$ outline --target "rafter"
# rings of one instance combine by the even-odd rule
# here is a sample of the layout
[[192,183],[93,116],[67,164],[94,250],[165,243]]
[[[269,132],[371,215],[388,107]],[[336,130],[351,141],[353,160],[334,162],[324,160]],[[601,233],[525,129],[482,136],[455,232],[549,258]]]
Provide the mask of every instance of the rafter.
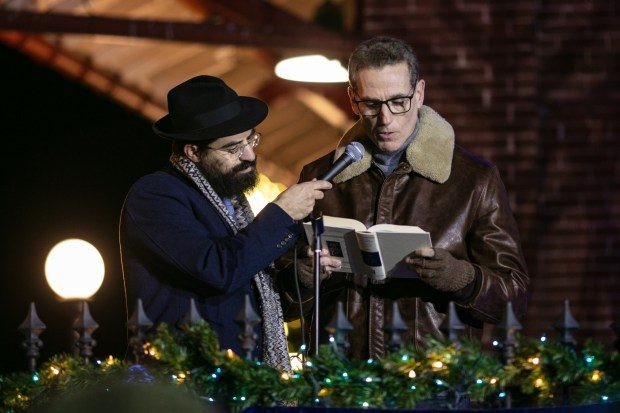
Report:
[[[56,13],[41,13],[6,9],[0,11],[0,30],[17,30],[30,33],[101,34],[158,39],[163,40],[193,42],[218,45],[227,44],[242,46],[266,48],[301,49],[308,51],[340,55],[346,54],[354,48],[357,40],[351,37],[322,29],[310,23],[304,22],[302,26],[296,28],[289,23],[282,25],[272,23],[261,25],[244,26],[216,19],[210,19],[200,23],[176,21],[136,19],[129,19]],[[281,12],[273,14],[277,22],[283,19]],[[262,14],[258,20],[268,19],[270,15]]]

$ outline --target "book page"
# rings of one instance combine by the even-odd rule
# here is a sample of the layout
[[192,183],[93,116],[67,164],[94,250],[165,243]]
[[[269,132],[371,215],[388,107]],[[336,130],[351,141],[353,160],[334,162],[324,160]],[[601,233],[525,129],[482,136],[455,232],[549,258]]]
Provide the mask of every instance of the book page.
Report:
[[397,278],[415,278],[419,277],[403,260],[415,250],[425,247],[433,247],[429,233],[424,231],[420,232],[413,231],[411,232],[376,232],[377,239],[379,244],[386,272],[390,277]]
[[361,252],[363,261],[369,269],[369,277],[376,281],[385,279],[386,273],[384,268],[382,255],[379,249],[379,243],[376,234],[370,231],[356,231],[358,246]]
[[410,233],[428,233],[419,227],[415,226],[404,225],[386,224],[378,224],[369,228],[369,231],[378,232],[387,232]]
[[355,219],[345,218],[324,215],[323,218],[324,227],[337,227],[346,228],[354,230],[359,230],[363,231],[366,230],[366,226],[361,222]]

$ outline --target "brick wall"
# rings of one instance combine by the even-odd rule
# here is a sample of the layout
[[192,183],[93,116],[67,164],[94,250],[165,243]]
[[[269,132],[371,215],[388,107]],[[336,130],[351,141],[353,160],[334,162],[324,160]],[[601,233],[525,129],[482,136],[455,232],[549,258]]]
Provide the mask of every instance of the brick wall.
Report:
[[577,338],[594,337],[609,344],[614,339],[608,325],[620,314],[620,168],[615,160],[619,152],[620,54],[620,12],[615,1],[561,1],[507,0],[502,2],[468,1],[364,0],[361,9],[361,29],[370,36],[384,34],[402,38],[410,42],[418,54],[426,83],[426,103],[437,110],[453,124],[457,135],[457,142],[497,164],[508,189],[519,226],[532,281],[530,307],[523,322],[528,334],[552,333],[551,324],[561,315],[563,299],[570,299],[573,314],[582,325]]

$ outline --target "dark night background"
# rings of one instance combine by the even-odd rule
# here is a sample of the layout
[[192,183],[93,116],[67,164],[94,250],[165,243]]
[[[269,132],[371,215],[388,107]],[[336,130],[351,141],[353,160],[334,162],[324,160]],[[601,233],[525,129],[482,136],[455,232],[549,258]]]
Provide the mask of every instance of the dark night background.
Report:
[[101,288],[90,304],[91,313],[100,326],[93,336],[99,342],[94,352],[98,358],[111,354],[122,357],[126,348],[125,309],[117,232],[119,214],[126,192],[137,177],[163,166],[169,154],[169,143],[152,134],[150,121],[123,108],[104,97],[32,61],[18,52],[0,44],[0,58],[3,68],[2,85],[2,133],[5,151],[2,167],[2,261],[0,313],[2,317],[0,336],[0,372],[26,368],[26,360],[20,343],[24,339],[16,329],[26,316],[29,302],[35,301],[39,316],[48,328],[41,336],[44,343],[42,360],[51,354],[70,350],[71,323],[76,315],[76,304],[59,302],[45,281],[44,263],[49,250],[58,242],[67,238],[81,238],[93,244],[102,254],[106,267],[105,279]]

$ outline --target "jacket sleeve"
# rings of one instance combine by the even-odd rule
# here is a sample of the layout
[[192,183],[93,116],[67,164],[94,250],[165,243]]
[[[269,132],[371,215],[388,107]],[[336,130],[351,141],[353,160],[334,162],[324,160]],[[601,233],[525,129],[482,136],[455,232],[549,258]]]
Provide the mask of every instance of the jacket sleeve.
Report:
[[488,175],[488,180],[482,191],[475,220],[467,235],[468,252],[477,272],[475,292],[468,300],[461,304],[469,309],[474,317],[486,322],[497,323],[502,319],[507,302],[511,301],[516,315],[524,314],[527,302],[527,291],[529,280],[518,233],[518,229],[511,210],[506,192],[497,170],[494,166]]
[[270,203],[242,230],[234,234],[214,207],[203,198],[191,193],[186,186],[174,178],[169,178],[177,182],[159,182],[155,185],[135,185],[126,200],[122,215],[121,232],[124,260],[127,255],[150,261],[151,268],[158,268],[164,277],[185,277],[188,284],[196,284],[215,292],[228,292],[247,284],[258,271],[267,267],[295,243],[300,232],[296,222],[276,204]]

